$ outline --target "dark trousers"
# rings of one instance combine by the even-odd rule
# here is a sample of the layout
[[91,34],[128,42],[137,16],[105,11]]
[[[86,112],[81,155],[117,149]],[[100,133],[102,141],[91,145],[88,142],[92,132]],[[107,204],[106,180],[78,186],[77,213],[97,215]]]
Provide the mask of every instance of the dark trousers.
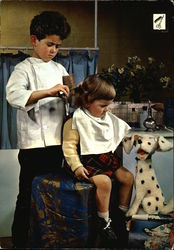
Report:
[[28,235],[29,225],[30,209],[31,195],[32,185],[32,181],[34,177],[40,175],[55,171],[55,173],[59,171],[62,165],[63,154],[61,146],[50,146],[50,147],[30,149],[23,149],[19,151],[18,158],[20,164],[19,187],[19,193],[17,197],[16,207],[14,215],[14,218],[12,226],[12,239],[14,248],[23,248],[27,247]]

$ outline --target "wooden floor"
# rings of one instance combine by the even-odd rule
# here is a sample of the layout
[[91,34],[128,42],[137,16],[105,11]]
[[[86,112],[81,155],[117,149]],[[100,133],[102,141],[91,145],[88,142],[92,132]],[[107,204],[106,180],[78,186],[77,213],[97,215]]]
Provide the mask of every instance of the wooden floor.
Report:
[[12,247],[12,242],[11,237],[0,237],[0,248],[2,248],[11,249]]

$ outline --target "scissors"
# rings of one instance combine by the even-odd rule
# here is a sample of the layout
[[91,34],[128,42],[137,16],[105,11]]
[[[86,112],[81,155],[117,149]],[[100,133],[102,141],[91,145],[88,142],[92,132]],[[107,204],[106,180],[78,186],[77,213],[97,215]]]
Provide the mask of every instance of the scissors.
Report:
[[164,17],[164,16],[165,15],[161,16],[157,19],[156,18],[155,22],[159,21],[159,22],[156,26],[156,28],[161,29],[161,23]]

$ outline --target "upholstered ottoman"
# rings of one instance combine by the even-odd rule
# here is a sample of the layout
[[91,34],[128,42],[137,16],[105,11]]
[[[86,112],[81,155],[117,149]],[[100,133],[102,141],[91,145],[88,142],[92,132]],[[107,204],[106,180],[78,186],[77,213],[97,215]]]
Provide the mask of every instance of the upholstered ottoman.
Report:
[[51,248],[82,247],[86,247],[94,244],[96,232],[95,227],[95,196],[94,198],[95,189],[93,185],[85,182],[75,182],[65,173],[62,171],[59,173],[49,174],[41,176],[35,177],[32,184],[32,193],[31,212],[29,240],[29,247],[36,248],[36,247]]

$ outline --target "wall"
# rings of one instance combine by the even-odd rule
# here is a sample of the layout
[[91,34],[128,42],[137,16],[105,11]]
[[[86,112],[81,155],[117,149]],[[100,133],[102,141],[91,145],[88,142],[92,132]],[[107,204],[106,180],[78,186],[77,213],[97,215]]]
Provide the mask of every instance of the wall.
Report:
[[[112,2],[108,4],[106,2],[102,2],[99,6],[99,20],[98,43],[101,50],[101,57],[100,57],[102,64],[106,65],[110,65],[113,63],[120,66],[125,65],[128,56],[133,56],[137,55],[143,60],[147,59],[148,56],[152,56],[165,62],[171,70],[173,67],[173,56],[171,52],[173,48],[172,28],[171,25],[172,8],[170,8],[167,4],[147,2],[133,2],[127,3],[123,2],[115,3]],[[162,12],[166,11],[168,15],[170,25],[169,25],[167,33],[155,32],[152,29],[152,13],[158,13]]]
[[93,35],[94,31],[94,2],[68,2],[48,1],[36,1],[35,3],[26,1],[7,1],[1,3],[1,20],[2,31],[1,40],[1,45],[14,46],[30,46],[29,39],[29,28],[30,22],[33,16],[39,13],[44,10],[55,10],[59,11],[66,16],[72,28],[72,32],[69,38],[63,42],[63,47],[93,47],[94,43]]
[[0,150],[0,237],[6,237],[11,235],[11,226],[13,218],[16,200],[18,192],[19,164],[17,159],[18,151],[19,150]]

